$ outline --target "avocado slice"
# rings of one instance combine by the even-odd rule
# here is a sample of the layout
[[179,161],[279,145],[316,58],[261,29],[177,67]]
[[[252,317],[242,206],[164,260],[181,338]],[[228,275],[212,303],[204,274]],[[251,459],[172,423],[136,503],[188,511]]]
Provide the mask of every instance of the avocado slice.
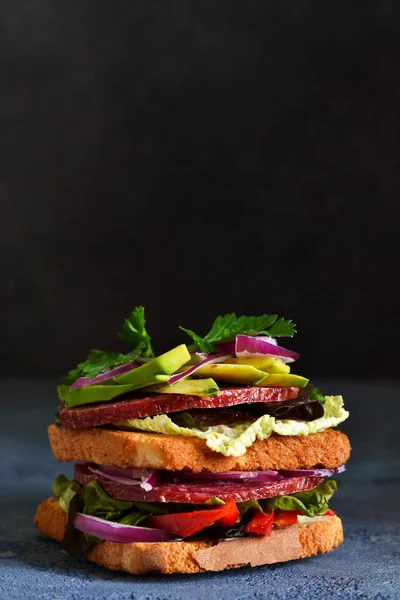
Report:
[[286,387],[286,386],[305,387],[309,383],[309,379],[307,379],[301,376],[293,374],[287,374],[271,373],[260,385],[265,387],[274,386],[279,386]]
[[131,391],[137,389],[156,383],[166,383],[169,379],[169,375],[155,375],[148,379],[137,384],[113,385],[96,385],[86,386],[81,388],[71,389],[69,385],[59,385],[57,389],[59,397],[68,408],[99,402],[103,402],[111,400],[121,395]]
[[154,376],[160,374],[171,375],[190,360],[191,357],[186,345],[183,344],[159,356],[128,372],[114,378],[115,382],[122,385],[125,384],[140,383],[149,380]]
[[231,383],[235,383],[241,385],[260,385],[268,375],[268,374],[251,365],[233,364],[211,364],[200,368],[196,372],[196,376],[203,377],[211,377],[218,381],[223,381]]
[[58,395],[66,407],[73,407],[98,402],[106,401],[110,400],[131,390],[133,385],[125,385],[121,386],[117,385],[96,385],[73,389],[71,389],[69,385],[59,385],[57,388]]
[[235,364],[248,365],[253,366],[258,369],[270,373],[284,373],[286,374],[290,372],[290,368],[288,364],[285,363],[281,360],[271,356],[266,356],[264,357],[250,357],[234,358],[230,358],[225,361],[226,364]]
[[148,391],[160,393],[175,394],[183,394],[205,396],[212,396],[218,394],[219,390],[217,383],[211,378],[194,380],[186,379],[171,385],[153,385],[147,388],[143,391]]

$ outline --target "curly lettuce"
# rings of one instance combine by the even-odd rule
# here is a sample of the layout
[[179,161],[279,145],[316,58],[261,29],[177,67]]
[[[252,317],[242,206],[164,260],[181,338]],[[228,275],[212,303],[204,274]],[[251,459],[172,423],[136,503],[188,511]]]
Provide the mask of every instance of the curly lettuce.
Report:
[[280,420],[265,414],[255,421],[228,425],[220,425],[205,427],[184,427],[179,425],[166,415],[127,420],[114,423],[117,428],[138,430],[171,435],[180,435],[200,438],[205,440],[209,448],[224,455],[237,457],[243,455],[246,451],[257,439],[264,440],[270,437],[272,433],[285,436],[306,436],[312,433],[317,433],[336,426],[348,418],[349,412],[344,409],[342,396],[325,396],[324,415],[320,418],[309,422],[290,420]]

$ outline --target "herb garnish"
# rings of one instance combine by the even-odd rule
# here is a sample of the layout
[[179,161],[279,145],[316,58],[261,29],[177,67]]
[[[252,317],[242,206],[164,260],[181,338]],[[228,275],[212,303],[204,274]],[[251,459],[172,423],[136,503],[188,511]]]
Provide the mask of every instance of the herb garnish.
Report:
[[253,317],[245,316],[237,317],[235,313],[231,313],[216,317],[211,329],[206,336],[202,337],[198,335],[192,330],[181,327],[179,328],[184,331],[193,339],[194,343],[189,349],[191,350],[198,349],[202,352],[211,352],[217,350],[216,345],[231,341],[235,339],[236,335],[242,334],[252,336],[263,334],[273,337],[292,337],[296,332],[296,325],[290,320],[286,320],[282,318],[278,319],[277,315],[264,315],[257,317]]
[[94,349],[90,350],[86,360],[79,363],[76,368],[69,371],[67,376],[62,379],[62,383],[71,385],[80,377],[85,377],[91,379],[108,370],[133,361],[141,357],[154,357],[154,353],[151,345],[151,339],[145,328],[145,324],[144,307],[138,305],[125,320],[121,331],[118,335],[121,340],[131,346],[133,350],[126,354],[110,350],[102,350]]

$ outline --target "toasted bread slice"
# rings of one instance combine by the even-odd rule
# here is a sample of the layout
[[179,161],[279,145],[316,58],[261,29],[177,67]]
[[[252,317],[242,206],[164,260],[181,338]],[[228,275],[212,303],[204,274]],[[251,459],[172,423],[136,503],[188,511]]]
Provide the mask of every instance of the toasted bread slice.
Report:
[[[270,537],[252,537],[222,541],[199,541],[151,543],[124,543],[104,542],[92,547],[87,553],[87,557],[92,561],[111,570],[124,571],[134,574],[159,573],[165,574],[182,573],[197,573],[207,571],[217,571],[244,566],[256,566],[308,557],[321,553],[329,552],[343,541],[342,521],[337,516],[330,517],[318,517],[308,524],[292,526],[273,531]],[[63,540],[66,524],[66,514],[56,499],[51,498],[39,504],[34,523],[41,533],[58,541]]]
[[346,435],[340,431],[332,429],[306,436],[281,436],[273,434],[265,441],[256,440],[247,450],[245,454],[239,457],[226,457],[209,449],[204,440],[175,435],[168,435],[153,433],[119,431],[100,427],[81,429],[64,428],[54,425],[49,425],[48,430],[51,447],[56,459],[62,461],[83,461],[106,465],[125,467],[149,468],[176,471],[182,470],[220,472],[233,470],[298,469],[317,467],[333,468],[342,465],[348,460],[350,453],[350,444]]

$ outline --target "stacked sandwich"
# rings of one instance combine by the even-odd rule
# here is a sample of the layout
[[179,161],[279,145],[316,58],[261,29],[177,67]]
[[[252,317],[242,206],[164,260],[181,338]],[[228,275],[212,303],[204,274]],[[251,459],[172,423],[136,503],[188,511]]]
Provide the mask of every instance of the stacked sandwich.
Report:
[[341,396],[325,396],[304,377],[291,373],[291,365],[299,355],[277,344],[278,337],[295,335],[294,323],[273,315],[250,317],[228,314],[216,318],[208,334],[204,337],[181,327],[193,340],[189,346],[183,344],[156,357],[146,330],[143,307],[136,307],[125,321],[119,337],[132,348],[128,353],[93,350],[58,386],[60,401],[55,423],[47,428],[55,459],[76,462],[73,481],[60,474],[53,482],[54,496],[39,505],[34,521],[43,534],[57,540],[70,553],[84,552],[89,559],[108,568],[138,574],[153,572],[190,573],[221,570],[246,565],[260,565],[291,560],[331,551],[343,541],[341,520],[327,504],[337,488],[332,476],[343,471],[351,450],[347,436],[334,428],[348,417]]

